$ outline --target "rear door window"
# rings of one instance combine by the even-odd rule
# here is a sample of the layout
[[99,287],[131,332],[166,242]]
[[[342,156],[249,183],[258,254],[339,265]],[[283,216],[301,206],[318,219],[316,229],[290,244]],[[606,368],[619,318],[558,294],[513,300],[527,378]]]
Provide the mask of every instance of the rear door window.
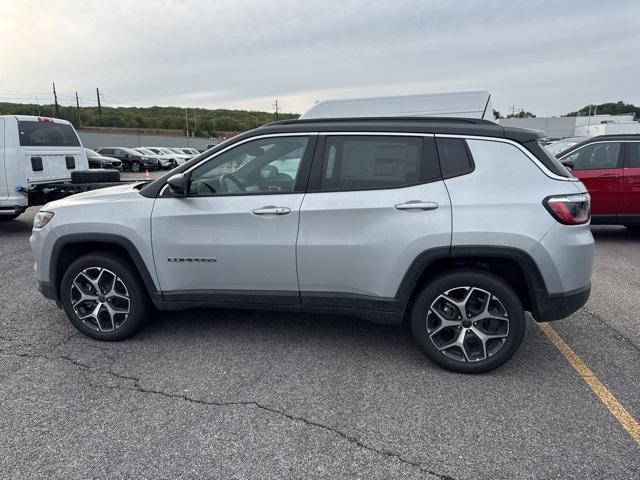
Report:
[[49,121],[19,121],[18,123],[20,146],[64,147],[78,147],[80,144],[77,134],[71,125]]
[[[366,190],[371,189],[399,188],[436,179],[439,175],[439,171],[429,173],[422,163],[423,140],[419,137],[399,136],[352,136],[327,136],[324,149],[321,178],[319,188],[324,191]],[[437,164],[437,160],[431,157],[432,164]]]

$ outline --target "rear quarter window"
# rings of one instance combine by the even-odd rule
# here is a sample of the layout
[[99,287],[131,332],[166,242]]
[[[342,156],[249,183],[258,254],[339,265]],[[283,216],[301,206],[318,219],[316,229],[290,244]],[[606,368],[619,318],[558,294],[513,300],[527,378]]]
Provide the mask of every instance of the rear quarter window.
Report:
[[64,147],[78,147],[80,144],[77,134],[71,125],[53,122],[29,121],[19,121],[18,125],[20,144],[22,146]]
[[445,179],[467,174],[472,172],[474,168],[473,158],[470,152],[467,144],[464,139],[456,138],[437,138],[437,148],[441,166],[442,174]]

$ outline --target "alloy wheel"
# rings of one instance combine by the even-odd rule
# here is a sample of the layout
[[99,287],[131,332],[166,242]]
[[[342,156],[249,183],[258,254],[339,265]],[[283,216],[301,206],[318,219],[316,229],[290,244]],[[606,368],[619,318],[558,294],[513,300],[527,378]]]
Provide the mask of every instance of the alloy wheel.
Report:
[[464,362],[475,362],[487,359],[496,354],[503,346],[509,334],[509,316],[501,300],[489,291],[477,287],[463,286],[450,289],[438,295],[429,308],[426,319],[426,327],[429,338],[438,351],[450,358]]
[[99,332],[112,332],[122,327],[130,315],[131,302],[128,290],[123,280],[110,270],[100,267],[89,267],[77,274],[70,287],[71,305],[76,315],[87,327]]

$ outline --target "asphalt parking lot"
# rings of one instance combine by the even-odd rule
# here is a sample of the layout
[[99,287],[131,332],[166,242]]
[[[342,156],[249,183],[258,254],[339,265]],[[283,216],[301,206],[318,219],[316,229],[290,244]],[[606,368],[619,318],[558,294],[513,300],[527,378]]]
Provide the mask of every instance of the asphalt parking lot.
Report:
[[[149,326],[135,338],[121,343],[101,343],[77,334],[60,309],[36,293],[28,238],[35,209],[31,209],[17,221],[0,224],[0,478],[418,478],[455,479],[496,478],[631,478],[640,478],[640,446],[539,327],[529,320],[525,340],[518,354],[502,368],[483,376],[465,376],[442,371],[421,355],[403,328],[376,325],[348,317],[286,313],[216,310],[158,313]],[[597,247],[592,296],[587,306],[571,317],[551,325],[633,419],[640,419],[640,329],[638,315],[640,284],[640,236],[618,227],[593,227]]]

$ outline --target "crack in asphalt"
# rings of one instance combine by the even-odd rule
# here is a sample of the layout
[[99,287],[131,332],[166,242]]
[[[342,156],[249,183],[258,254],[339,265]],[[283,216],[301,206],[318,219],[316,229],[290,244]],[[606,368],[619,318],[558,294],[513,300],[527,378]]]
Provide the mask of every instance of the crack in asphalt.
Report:
[[616,335],[620,339],[627,343],[631,347],[638,352],[640,352],[640,346],[638,346],[630,339],[622,333],[615,327],[606,322],[604,318],[587,307],[585,306],[580,310],[583,310],[590,316],[607,328],[611,329]]
[[[254,401],[217,401],[194,398],[183,394],[173,393],[142,387],[140,378],[114,372],[112,368],[116,360],[110,357],[111,364],[107,370],[94,369],[89,365],[65,355],[52,356],[39,353],[15,353],[0,349],[0,354],[22,358],[41,359],[52,361],[65,361],[79,368],[89,387],[94,388],[102,388],[156,395],[167,398],[180,400],[201,405],[221,407],[231,407],[235,406],[252,407],[287,418],[292,421],[303,423],[308,426],[322,429],[335,435],[360,448],[379,455],[385,456],[417,469],[424,473],[442,480],[456,480],[452,477],[435,472],[425,467],[421,463],[410,460],[395,452],[374,447],[365,443],[354,436],[344,432],[335,427],[312,420]],[[107,385],[96,383],[89,378],[89,374],[106,374],[120,380],[132,382],[132,387],[120,385]],[[74,334],[57,346],[64,344],[77,334]]]

